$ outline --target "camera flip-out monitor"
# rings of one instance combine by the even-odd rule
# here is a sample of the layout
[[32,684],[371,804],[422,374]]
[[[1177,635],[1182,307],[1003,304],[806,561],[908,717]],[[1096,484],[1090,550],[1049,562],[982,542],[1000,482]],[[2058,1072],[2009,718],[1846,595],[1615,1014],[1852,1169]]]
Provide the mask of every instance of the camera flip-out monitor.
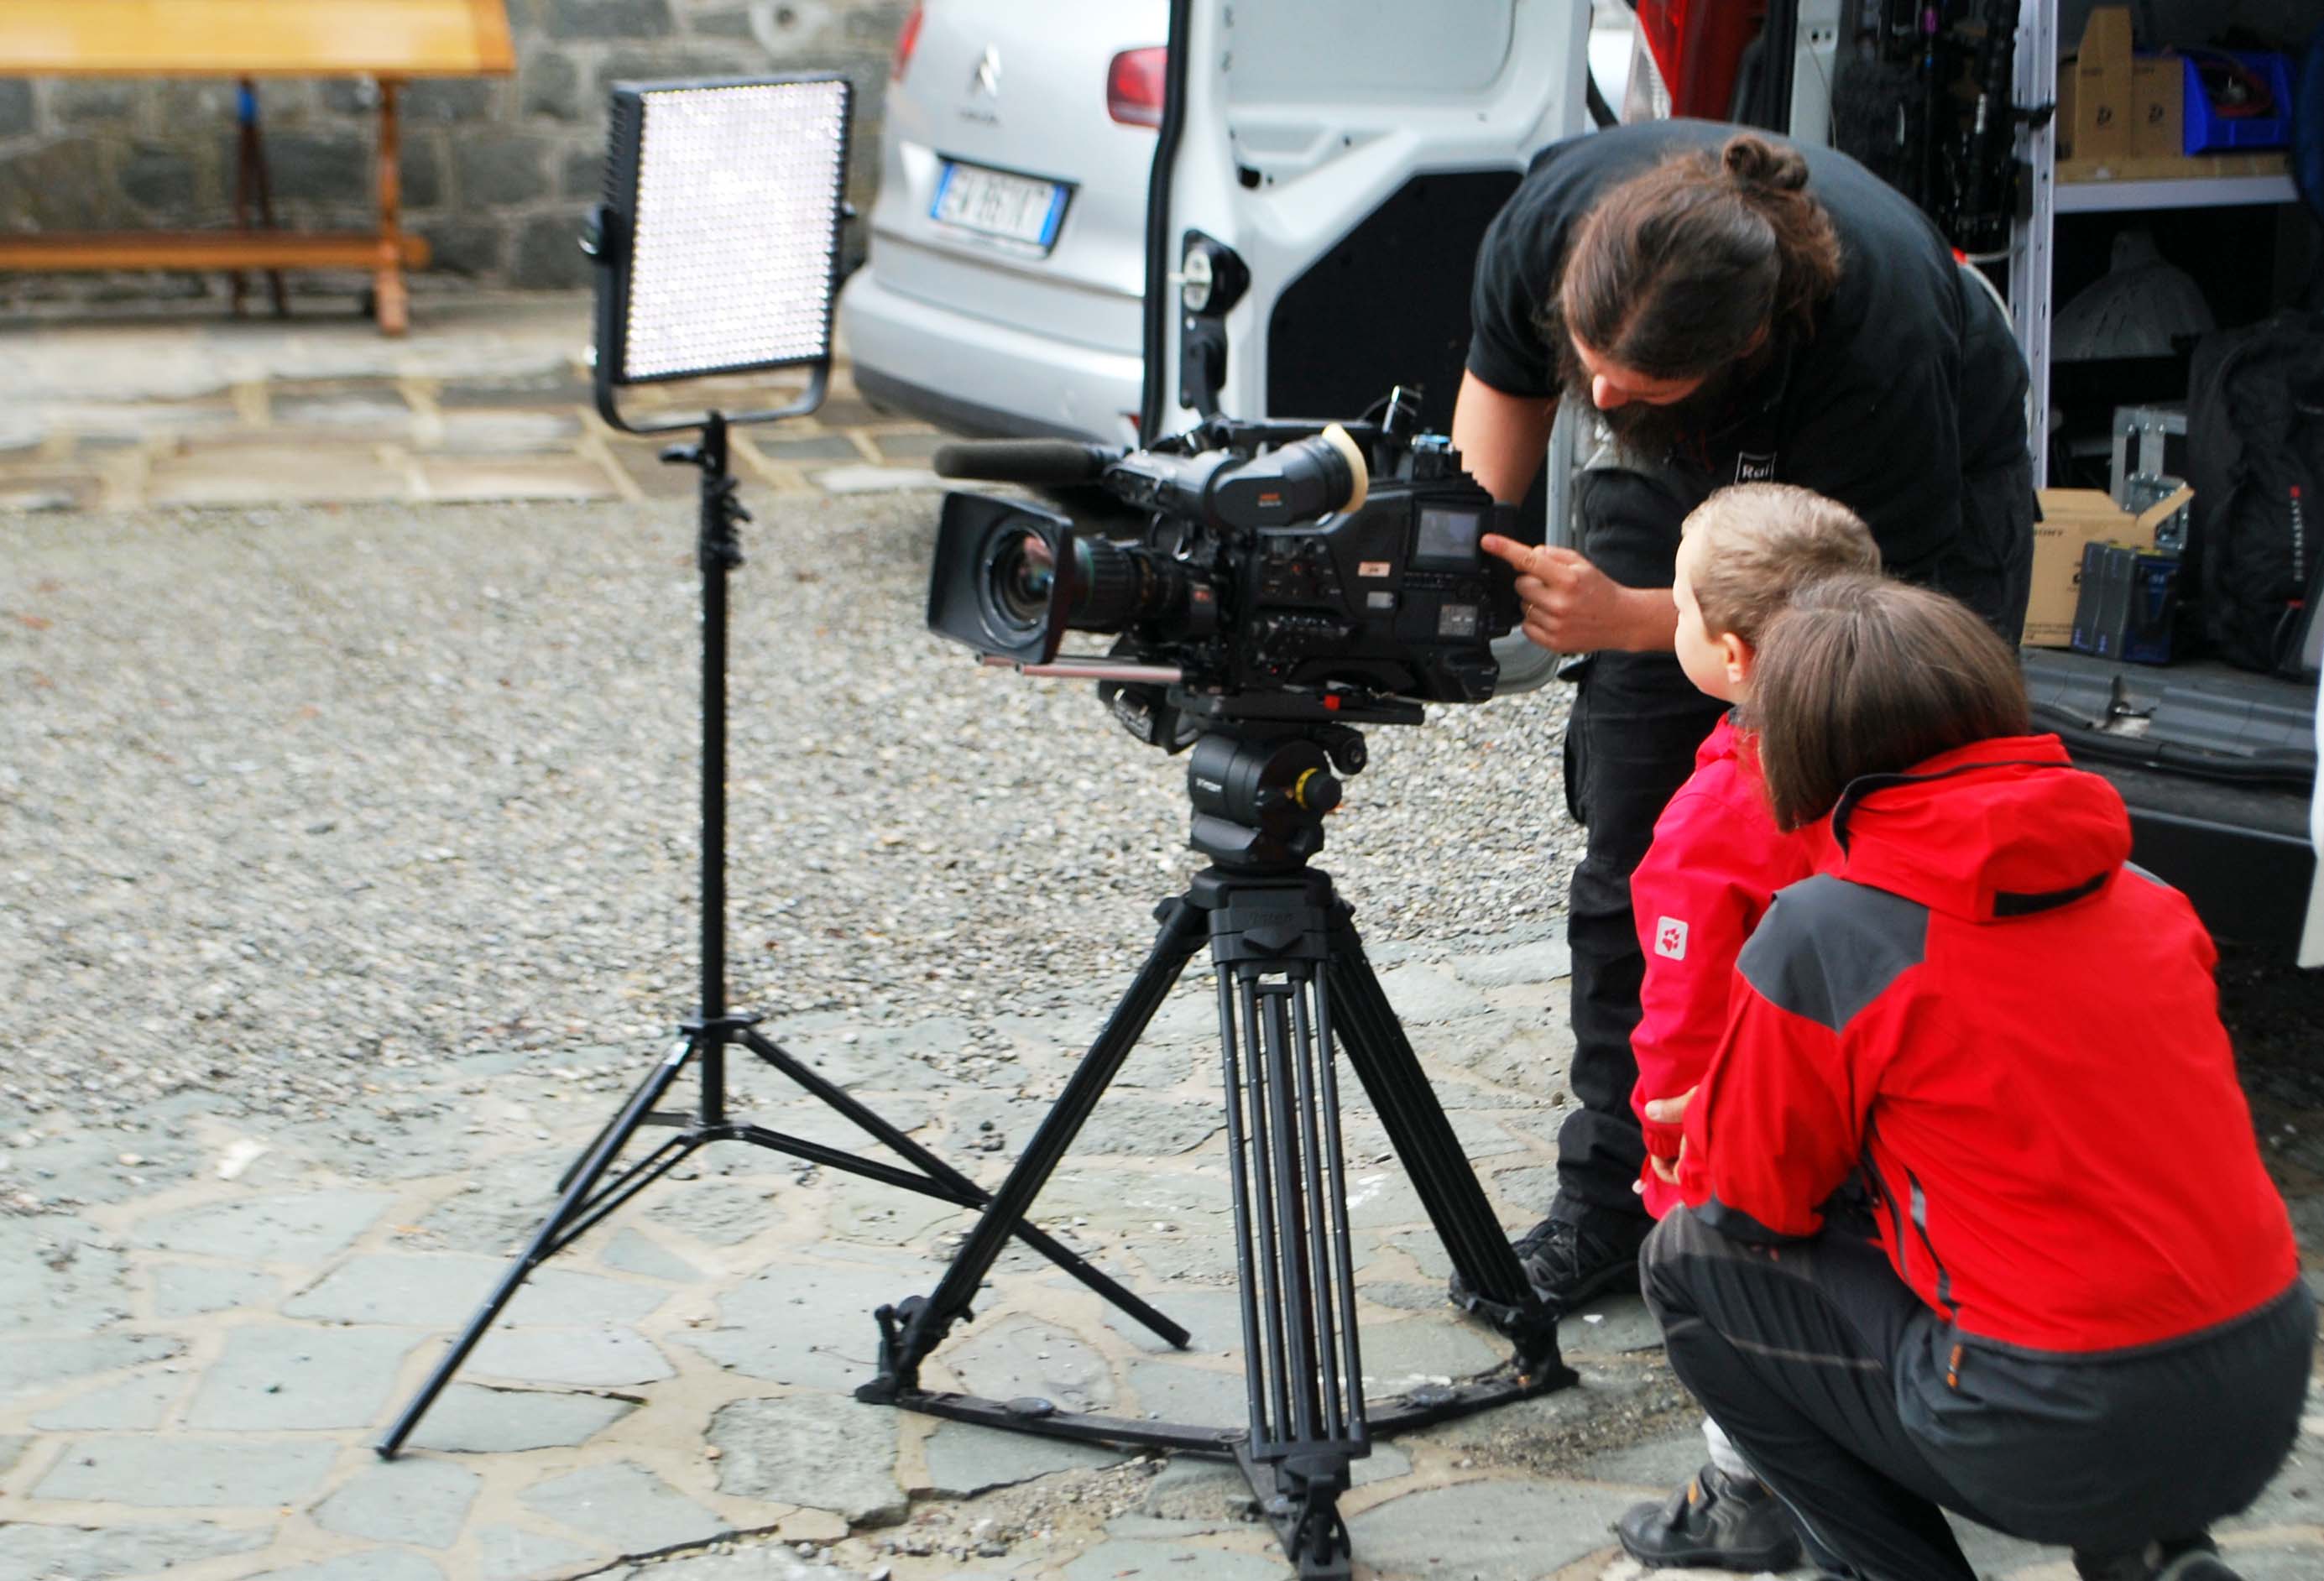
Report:
[[847,157],[850,86],[843,77],[816,75],[615,85],[596,250],[609,272],[601,294],[600,378],[622,385],[828,363]]

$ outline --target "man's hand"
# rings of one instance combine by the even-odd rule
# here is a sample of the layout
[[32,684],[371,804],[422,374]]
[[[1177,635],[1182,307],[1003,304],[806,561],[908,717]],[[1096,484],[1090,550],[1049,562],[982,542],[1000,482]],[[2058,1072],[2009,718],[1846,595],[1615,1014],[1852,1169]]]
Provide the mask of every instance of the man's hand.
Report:
[[1558,653],[1575,654],[1601,650],[1667,651],[1672,648],[1677,617],[1667,589],[1631,589],[1613,581],[1580,553],[1565,547],[1527,546],[1494,533],[1482,538],[1481,547],[1517,571],[1516,589],[1524,609],[1523,630],[1535,644]]
[[[1674,1098],[1648,1100],[1645,1107],[1645,1117],[1658,1124],[1676,1126],[1683,1124],[1687,1110],[1699,1089],[1699,1085]],[[1657,1177],[1668,1183],[1676,1185],[1686,1157],[1686,1144],[1683,1139],[1677,1159],[1667,1163],[1659,1156],[1649,1154],[1648,1162]]]

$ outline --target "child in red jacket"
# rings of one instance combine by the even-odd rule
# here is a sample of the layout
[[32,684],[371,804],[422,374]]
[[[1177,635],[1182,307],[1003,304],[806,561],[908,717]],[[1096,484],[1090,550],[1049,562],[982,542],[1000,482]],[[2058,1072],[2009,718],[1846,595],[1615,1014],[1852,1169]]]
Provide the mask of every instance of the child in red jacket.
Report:
[[[1675,1171],[1683,1128],[1647,1118],[1646,1103],[1688,1091],[1700,1081],[1726,1025],[1736,958],[1777,891],[1815,871],[1825,843],[1820,829],[1780,831],[1766,806],[1749,740],[1729,716],[1699,748],[1694,772],[1656,822],[1652,846],[1631,878],[1632,906],[1645,962],[1640,1019],[1631,1040],[1639,1074],[1633,1096],[1648,1150],[1637,1188],[1657,1219],[1680,1203]],[[1802,586],[1837,574],[1877,572],[1880,556],[1863,521],[1841,504],[1796,486],[1757,483],[1721,489],[1686,519],[1675,564],[1676,656],[1690,681],[1706,694],[1738,704],[1746,701],[1761,631]],[[1617,1527],[1625,1549],[1642,1563],[1777,1571],[1796,1563],[1800,1546],[1788,1513],[1708,1420],[1711,1463],[1678,1494],[1630,1510]]]
[[[1941,1512],[2071,1549],[2084,1581],[2232,1581],[2206,1529],[2249,1503],[2282,1464],[2298,1432],[2315,1351],[2315,1318],[2285,1209],[2264,1169],[2217,1002],[2214,947],[2186,897],[2128,862],[2132,831],[2121,797],[2103,777],[2074,769],[2056,737],[2033,734],[2016,656],[1958,602],[1895,582],[1845,575],[1804,587],[1764,633],[1748,711],[1771,815],[1784,829],[1827,823],[1834,853],[1827,869],[1783,889],[1738,958],[1730,1017],[1699,1088],[1655,1102],[1656,1118],[1683,1121],[1682,1208],[1665,1217],[1644,1249],[1643,1279],[1674,1369],[1794,1512],[1813,1558],[1828,1569],[1888,1581],[1976,1581]],[[1834,1194],[1853,1180],[1873,1199],[1870,1235],[1832,1226]]]

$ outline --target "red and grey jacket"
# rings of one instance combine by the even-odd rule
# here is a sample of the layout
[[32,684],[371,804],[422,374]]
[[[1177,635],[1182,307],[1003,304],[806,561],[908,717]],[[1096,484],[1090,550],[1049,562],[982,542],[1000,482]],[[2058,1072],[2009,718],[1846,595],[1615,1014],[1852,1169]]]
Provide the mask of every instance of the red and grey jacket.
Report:
[[2183,896],[2126,862],[2131,832],[2120,796],[2101,778],[2072,769],[2054,736],[1987,740],[1849,788],[1831,817],[1837,868],[1784,889],[1739,956],[1731,1021],[1685,1121],[1684,1200],[1729,1233],[1753,1239],[1807,1236],[1820,1228],[1819,1206],[1859,1169],[1875,1195],[1881,1244],[1904,1282],[1962,1334],[2046,1352],[2096,1353],[2178,1337],[2259,1309],[2299,1276],[2286,1209],[2265,1174],[2216,1001],[2214,946]]
[[[1669,1162],[1680,1154],[1681,1127],[1645,1118],[1647,1100],[1681,1096],[1701,1081],[1728,1024],[1736,960],[1778,890],[1815,872],[1831,849],[1824,824],[1787,834],[1776,827],[1756,770],[1730,716],[1723,717],[1697,751],[1694,771],[1655,823],[1653,843],[1631,878],[1632,907],[1646,967],[1640,994],[1641,1019],[1631,1038],[1639,1075],[1631,1098],[1650,1154]],[[1680,1192],[1646,1164],[1641,1167],[1641,1195],[1655,1218],[1680,1204]]]

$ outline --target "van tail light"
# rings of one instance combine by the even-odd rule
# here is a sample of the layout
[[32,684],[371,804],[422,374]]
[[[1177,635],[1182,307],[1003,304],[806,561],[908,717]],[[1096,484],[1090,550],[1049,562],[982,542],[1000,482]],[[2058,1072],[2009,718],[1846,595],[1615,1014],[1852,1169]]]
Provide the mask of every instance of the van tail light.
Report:
[[1650,46],[1644,23],[1634,15],[1631,55],[1618,119],[1626,124],[1671,117],[1672,112],[1671,97],[1666,80]]
[[1114,122],[1129,125],[1157,128],[1161,122],[1165,91],[1167,50],[1164,47],[1148,47],[1114,54],[1108,68],[1106,87],[1108,113]]
[[903,81],[918,41],[924,20],[924,5],[915,4],[906,17],[898,34],[891,62],[890,80],[899,83]]
[[[1765,25],[1766,0],[1636,0],[1634,25],[1641,50],[1634,51],[1631,80],[1625,96],[1624,120],[1652,115],[1649,105],[1668,104],[1662,115],[1724,120],[1734,116],[1733,97],[1745,48]],[[1649,71],[1655,80],[1641,81],[1641,75]]]

